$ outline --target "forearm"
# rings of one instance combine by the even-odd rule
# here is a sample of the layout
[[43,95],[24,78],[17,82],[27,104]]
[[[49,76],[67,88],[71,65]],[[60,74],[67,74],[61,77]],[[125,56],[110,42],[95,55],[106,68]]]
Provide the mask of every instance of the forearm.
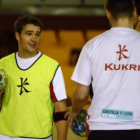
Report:
[[1,90],[0,93],[0,110],[2,107],[2,94],[4,91],[5,90]]
[[73,96],[72,105],[72,111],[74,112],[78,112],[86,105],[88,101],[88,97],[84,99],[80,99],[76,97],[76,95]]
[[[56,127],[57,131],[57,140],[66,140],[67,138],[67,130],[68,128],[66,120],[64,120],[64,116],[62,117],[61,115],[62,118],[58,121],[55,122]],[[66,101],[64,100],[60,101],[55,103],[55,113],[59,113],[64,112],[67,110]]]
[[75,112],[79,112],[80,110],[81,109],[87,104],[89,95],[88,93],[89,91],[89,87],[87,86],[85,86],[78,84],[75,90],[74,91],[72,99],[72,111]]
[[55,124],[57,131],[57,140],[66,140],[67,138],[67,131],[68,127],[66,121],[62,121],[64,120],[57,122]]
[[89,86],[81,85],[82,84],[77,84],[77,85],[73,93],[72,100],[72,106],[70,107],[65,115],[65,119],[66,118],[68,117],[67,122],[69,127],[71,127],[73,122],[73,119],[78,115],[80,110],[87,104],[89,96]]
[[2,95],[0,93],[0,111],[2,107]]

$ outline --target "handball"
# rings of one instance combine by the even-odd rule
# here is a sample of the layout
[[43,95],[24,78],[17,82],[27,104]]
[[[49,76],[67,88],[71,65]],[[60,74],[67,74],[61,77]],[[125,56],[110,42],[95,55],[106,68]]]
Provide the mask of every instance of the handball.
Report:
[[72,127],[71,128],[73,132],[77,135],[82,137],[86,137],[87,135],[87,127],[86,123],[87,117],[87,111],[83,109],[84,110],[80,110],[80,112],[77,117],[73,120]]
[[8,78],[8,77],[5,71],[6,70],[0,69],[0,92],[3,88],[4,90],[7,84]]

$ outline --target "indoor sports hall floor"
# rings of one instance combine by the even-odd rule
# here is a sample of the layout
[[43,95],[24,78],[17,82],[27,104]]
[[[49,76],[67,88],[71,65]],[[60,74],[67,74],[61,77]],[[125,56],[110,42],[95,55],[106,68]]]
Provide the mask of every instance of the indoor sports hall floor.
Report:
[[[69,127],[68,130],[67,140],[87,140],[86,137],[82,137],[78,136],[72,132],[72,131]],[[54,128],[53,140],[57,140],[57,135],[55,125]]]

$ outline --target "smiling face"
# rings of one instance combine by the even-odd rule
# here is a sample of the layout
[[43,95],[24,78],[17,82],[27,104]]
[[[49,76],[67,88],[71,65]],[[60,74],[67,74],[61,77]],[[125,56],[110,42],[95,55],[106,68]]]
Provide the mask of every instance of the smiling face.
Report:
[[24,26],[23,27],[20,35],[17,31],[15,34],[16,38],[18,42],[18,46],[19,50],[18,55],[23,58],[29,58],[35,56],[37,53],[38,47],[40,36],[41,30],[39,26],[36,26],[32,24],[28,24]]

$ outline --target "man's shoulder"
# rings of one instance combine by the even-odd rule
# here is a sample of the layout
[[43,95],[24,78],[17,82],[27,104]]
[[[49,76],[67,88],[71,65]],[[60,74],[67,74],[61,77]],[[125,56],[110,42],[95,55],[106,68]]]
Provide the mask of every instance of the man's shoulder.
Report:
[[92,46],[99,43],[100,42],[104,39],[107,38],[108,35],[110,31],[108,30],[96,36],[89,40],[86,44],[86,46]]
[[15,53],[13,53],[8,55],[7,55],[3,57],[0,59],[1,61],[5,61],[6,60],[7,62],[7,59],[12,60],[10,59],[15,58]]
[[42,57],[44,60],[45,61],[48,63],[53,64],[59,65],[59,63],[54,59],[45,54],[42,54]]

